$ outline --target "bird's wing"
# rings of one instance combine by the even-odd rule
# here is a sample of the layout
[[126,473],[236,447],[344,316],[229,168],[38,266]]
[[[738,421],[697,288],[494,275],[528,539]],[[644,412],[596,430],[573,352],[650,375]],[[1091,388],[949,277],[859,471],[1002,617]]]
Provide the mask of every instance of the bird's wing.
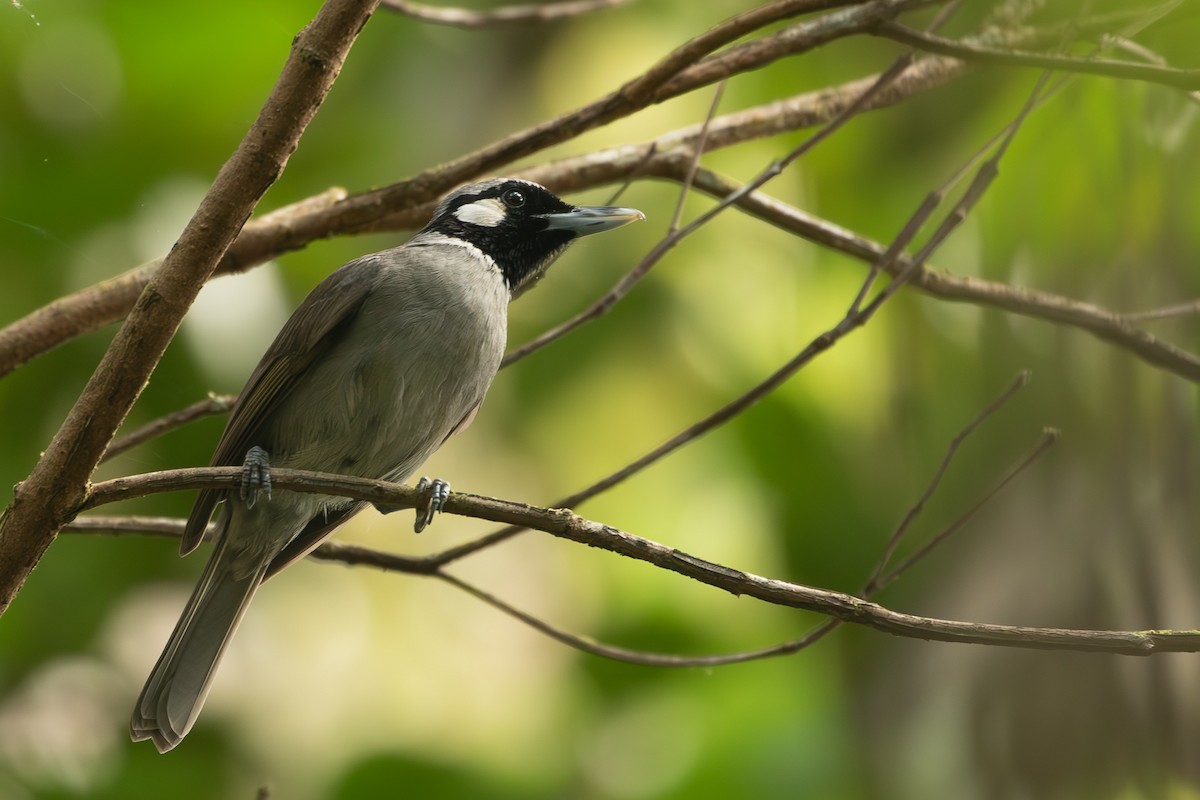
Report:
[[[263,423],[299,383],[319,356],[333,344],[369,293],[379,268],[379,260],[372,255],[347,264],[325,278],[305,299],[285,324],[251,375],[232,410],[222,437],[210,462],[210,466],[229,466],[240,465]],[[181,542],[180,553],[186,555],[198,545],[214,509],[225,490],[209,489],[201,491],[189,517]]]
[[[271,563],[265,575],[264,580],[273,576],[290,564],[307,555],[321,543],[328,534],[367,506],[366,502],[358,502],[340,509],[329,510],[311,520],[308,525],[289,542]],[[452,436],[468,427],[475,416],[481,404],[477,403],[446,436],[443,443]]]

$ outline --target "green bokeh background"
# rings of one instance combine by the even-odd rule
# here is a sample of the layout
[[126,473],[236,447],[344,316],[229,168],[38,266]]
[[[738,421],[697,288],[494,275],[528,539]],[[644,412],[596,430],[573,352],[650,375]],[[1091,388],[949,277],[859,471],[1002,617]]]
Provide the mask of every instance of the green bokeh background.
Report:
[[[663,670],[611,662],[564,648],[441,583],[325,564],[300,563],[262,591],[226,659],[200,722],[180,748],[164,756],[126,739],[130,706],[201,566],[161,538],[60,536],[0,625],[0,798],[251,798],[261,786],[280,798],[1118,798],[1199,796],[1200,660],[1189,655],[1137,659],[934,644],[847,627],[796,656],[716,669]],[[892,608],[946,618],[1044,626],[1128,628],[1199,626],[1197,388],[1081,331],[904,292],[872,321],[737,420],[579,509],[581,513],[713,561],[766,576],[853,592],[864,582],[892,530],[932,477],[952,436],[1024,368],[1034,377],[1015,402],[969,440],[902,551],[909,552],[969,508],[1037,439],[1044,425],[1062,429],[1062,441],[939,551],[879,598]],[[22,2],[0,5],[0,323],[162,254],[178,234],[210,180],[255,117],[313,3]],[[732,212],[681,244],[609,315],[501,374],[472,430],[446,446],[425,469],[468,491],[545,504],[619,467],[758,381],[840,317],[865,274],[861,265]],[[1028,119],[984,202],[934,260],[940,270],[1037,288],[1124,312],[1170,305],[1200,295],[1198,105],[1176,89],[1081,77]],[[551,26],[475,32],[433,27],[381,10],[364,31],[331,95],[262,210],[338,185],[355,192],[390,183],[600,96],[746,3],[641,0],[626,7]],[[803,635],[820,618],[732,597],[641,564],[530,533],[457,566],[456,573],[553,623],[618,645],[685,655],[749,650]],[[870,237],[891,238],[922,200],[1016,113],[1037,75],[1029,70],[982,68],[944,88],[856,120],[770,185],[771,194]],[[329,239],[207,288],[129,418],[132,427],[217,392],[235,392],[288,312],[319,279],[349,258],[404,240],[404,233]],[[584,307],[651,248],[671,220],[676,187],[639,181],[620,200],[646,211],[649,222],[577,245],[512,312],[510,340],[519,344]],[[112,326],[40,357],[0,381],[0,487],[25,477],[106,348]],[[730,111],[879,71],[901,50],[883,39],[843,41],[730,82],[720,110]],[[555,156],[649,138],[702,120],[713,93],[704,89],[558,147]],[[100,477],[206,463],[223,422],[213,418],[175,432],[103,466]],[[341,539],[406,553],[434,552],[489,528],[449,516],[421,537],[371,511],[338,533]],[[1186,8],[1139,38],[1177,66],[1195,68],[1200,23]],[[797,133],[713,154],[704,163],[746,180],[803,138]],[[1146,327],[1192,352],[1200,348],[1200,324],[1190,315]],[[192,495],[178,492],[129,504],[124,513],[186,515]],[[950,32],[966,30],[995,3],[969,3]],[[711,205],[700,197],[686,204],[689,217]],[[603,203],[607,190],[571,198]]]

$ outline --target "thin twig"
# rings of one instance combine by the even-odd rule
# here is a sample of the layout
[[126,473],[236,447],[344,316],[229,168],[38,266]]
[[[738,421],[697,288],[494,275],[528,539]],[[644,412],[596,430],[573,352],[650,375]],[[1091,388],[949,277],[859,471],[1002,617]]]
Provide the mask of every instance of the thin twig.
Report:
[[998,482],[996,486],[968,509],[958,518],[911,555],[882,577],[874,581],[878,589],[882,589],[894,581],[904,572],[926,557],[970,520],[990,500],[1046,452],[1050,447],[1056,443],[1060,435],[1057,430],[1047,429],[1034,447]]
[[[909,285],[939,299],[968,303],[1080,329],[1133,354],[1147,363],[1194,382],[1200,382],[1200,357],[1154,336],[1138,327],[1124,315],[1099,306],[1046,292],[969,276],[957,276],[925,268],[909,278]],[[751,193],[738,202],[742,210],[782,229],[870,264],[876,262],[886,251],[884,245],[760,193]],[[695,187],[715,197],[722,197],[739,184],[701,167],[696,176]],[[896,265],[898,271],[909,263],[908,256],[901,256]],[[665,169],[655,174],[665,178],[681,177]]]
[[1127,61],[1093,58],[1080,58],[991,47],[985,45],[952,40],[925,33],[892,21],[883,21],[870,32],[922,50],[977,63],[990,63],[1096,75],[1147,82],[1192,91],[1200,89],[1200,70],[1190,69],[1186,70]]
[[174,517],[166,517],[131,515],[122,516],[89,515],[77,517],[64,528],[64,532],[98,534],[117,536],[135,535],[173,538],[177,539],[182,536],[186,525],[186,520]]
[[237,396],[210,394],[206,399],[152,421],[141,427],[112,441],[99,462],[104,463],[116,456],[136,446],[203,417],[226,413],[230,410]]
[[[714,206],[682,228],[677,227],[680,204],[670,230],[635,267],[628,272],[604,295],[570,319],[548,330],[506,354],[501,366],[509,366],[607,313],[630,292],[639,281],[678,243],[710,222],[719,214],[731,207],[747,194],[758,189],[779,175],[789,166],[839,129],[852,118],[869,107],[870,100],[884,89],[909,66],[909,60],[902,58],[896,61],[869,86],[823,127],[783,157],[772,162],[753,179],[729,193]],[[690,163],[688,174],[693,179],[698,169],[698,157]]]
[[1191,301],[1139,312],[1127,312],[1121,315],[1126,320],[1133,322],[1155,321],[1183,316],[1188,316],[1200,313],[1200,300]]
[[786,642],[766,648],[733,653],[702,656],[685,656],[631,649],[599,642],[591,638],[566,631],[515,607],[492,594],[461,579],[440,571],[437,577],[524,624],[565,645],[596,656],[643,666],[678,668],[705,668],[741,663],[794,653],[816,642],[839,624],[838,620],[828,620],[800,639]]
[[404,0],[382,0],[382,6],[422,21],[467,29],[496,28],[520,25],[549,23],[626,4],[632,0],[567,0],[539,5],[511,5],[485,11],[452,7],[437,7]]
[[871,597],[881,586],[879,579],[908,530],[939,486],[960,447],[980,425],[996,413],[1029,383],[1029,371],[1022,371],[1007,388],[954,436],[932,478],[918,499],[908,510],[890,537],[879,560],[861,592],[864,597]]
[[695,145],[693,155],[683,181],[679,197],[668,230],[673,233],[679,229],[686,200],[689,195],[700,160],[706,149],[710,127],[725,91],[726,81],[721,81],[717,86],[708,111],[703,122]]

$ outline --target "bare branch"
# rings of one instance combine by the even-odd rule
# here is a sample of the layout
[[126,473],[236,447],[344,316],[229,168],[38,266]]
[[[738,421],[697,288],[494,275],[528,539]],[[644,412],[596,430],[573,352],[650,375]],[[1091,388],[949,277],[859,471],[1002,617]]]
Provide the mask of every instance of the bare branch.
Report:
[[679,228],[686,200],[690,193],[695,174],[708,143],[709,130],[724,93],[726,81],[718,83],[707,114],[700,128],[689,167],[682,183],[680,194],[668,229],[670,233],[676,232]]
[[591,638],[568,632],[509,604],[494,595],[451,575],[439,572],[438,577],[487,604],[559,642],[587,653],[614,660],[645,666],[679,668],[693,668],[714,667],[790,654],[809,646],[840,625],[839,620],[829,620],[800,639],[756,650],[705,656],[686,656],[629,649],[599,642]]
[[283,170],[300,137],[328,93],[355,38],[372,13],[378,0],[328,0],[311,23],[296,37],[282,73],[253,126],[217,176],[195,214],[146,287],[71,411],[29,477],[16,488],[13,500],[0,519],[0,614],[6,609],[41,556],[84,495],[88,479],[173,336],[181,318],[263,194]]
[[986,45],[952,40],[924,33],[890,20],[879,24],[870,32],[922,50],[977,63],[990,63],[1096,75],[1147,82],[1192,91],[1200,89],[1200,70],[1185,70],[1140,63],[1096,58],[1080,58],[990,47]]
[[[740,72],[760,67],[782,57],[808,51],[832,41],[869,30],[871,26],[909,10],[942,2],[946,0],[873,0],[855,5],[852,0],[778,0],[728,19],[677,48],[641,74],[604,97],[577,110],[546,121],[407,180],[347,200],[331,211],[324,223],[336,225],[342,231],[366,230],[377,221],[379,206],[405,207],[432,199],[446,189],[645,108]],[[758,29],[789,18],[847,5],[853,5],[797,26],[797,33],[786,41],[776,43],[754,57],[731,64],[725,74],[697,73],[692,70],[700,59]]]
[[[785,168],[810,151],[867,106],[873,97],[885,88],[911,64],[907,57],[902,56],[822,128],[782,158],[773,162],[756,177],[722,197],[719,203],[682,228],[678,227],[679,214],[682,209],[682,199],[666,236],[606,294],[569,320],[543,333],[534,339],[506,354],[501,366],[510,365],[608,312],[630,292],[633,288],[670,249],[732,206],[743,196],[759,188],[782,173]],[[691,159],[684,177],[684,191],[689,189],[697,174],[699,157],[708,128],[702,127],[695,157]]]
[[[803,638],[757,650],[706,656],[683,656],[634,650],[606,644],[560,629],[509,604],[497,597],[442,570],[439,564],[428,558],[418,558],[383,552],[332,540],[325,542],[309,555],[312,559],[353,566],[365,566],[393,573],[433,576],[443,580],[512,617],[564,644],[598,656],[641,665],[667,667],[709,667],[743,662],[792,653],[808,646],[840,624],[837,620],[828,621]],[[145,535],[177,538],[182,535],[186,523],[184,519],[161,517],[88,515],[76,519],[63,529],[66,534]]]
[[464,8],[431,6],[406,0],[382,0],[382,6],[422,21],[468,29],[493,28],[530,24],[544,24],[626,4],[632,0],[567,0],[539,5],[513,5],[485,11],[478,11]]
[[[994,308],[1053,323],[1075,327],[1134,354],[1146,362],[1194,382],[1200,382],[1200,358],[1137,327],[1127,316],[1096,305],[1041,291],[968,276],[956,276],[925,268],[912,277],[908,284],[937,298]],[[739,200],[738,207],[767,222],[868,263],[874,262],[886,251],[883,245],[760,193],[752,193]],[[695,188],[721,198],[740,185],[701,167],[695,178]],[[680,179],[682,172],[672,172],[669,167],[658,173],[661,177]],[[910,262],[902,255],[896,265],[897,272]]]
[[1200,313],[1200,299],[1139,312],[1127,312],[1122,315],[1125,320],[1132,322],[1154,321],[1184,316],[1194,315]]
[[996,413],[1028,384],[1029,372],[1023,371],[1000,395],[989,404],[953,438],[932,478],[916,502],[912,505],[890,537],[882,555],[861,593],[864,597],[870,597],[883,586],[880,579],[898,546],[911,525],[915,521],[939,486],[960,447],[980,425]]
[[[654,68],[659,81],[672,74],[678,75],[667,88],[659,88],[644,75],[584,108],[530,129],[446,165],[381,189],[348,196],[338,188],[248,223],[213,274],[236,273],[318,239],[334,235],[414,228],[428,218],[434,196],[457,184],[653,104],[787,56],[795,55],[866,29],[878,19],[939,0],[876,0],[859,8],[799,25],[792,36],[756,50],[753,58],[725,64],[733,56],[722,54],[712,58],[727,67],[716,77],[690,69],[686,64],[759,27],[781,19],[853,2],[849,0],[791,0],[766,6],[728,20],[669,55]],[[154,272],[156,261],[118,277],[60,299],[0,330],[0,376],[64,342],[117,320],[126,314]],[[801,95],[795,109],[775,104],[762,107],[755,122],[744,120],[746,135],[732,140],[714,124],[712,147],[826,121],[840,110],[836,105],[839,94],[861,94],[857,81],[844,88]],[[609,165],[601,176],[587,165],[603,166],[604,162],[588,156],[560,166],[539,181],[560,193],[626,179],[651,150],[639,150],[627,166]],[[966,69],[958,62],[942,59],[939,70],[930,70],[908,90],[914,92],[943,83]],[[879,97],[880,106],[901,101],[906,95]],[[520,175],[537,181],[531,170],[521,170]],[[783,122],[769,119],[778,112]]]
[[[66,342],[119,320],[128,313],[164,260],[159,258],[89,287],[59,298],[0,329],[0,377]],[[337,187],[263,215],[247,223],[234,243],[226,252],[213,274],[223,274],[242,270],[303,246],[308,241],[297,239],[293,221],[320,213],[346,197],[345,189]]]
[[[753,597],[767,603],[806,610],[905,637],[1031,649],[1051,649],[1147,656],[1165,652],[1200,652],[1200,633],[1193,631],[1103,631],[1029,627],[966,622],[918,616],[895,611],[847,594],[771,579],[723,566],[598,522],[587,520],[566,509],[549,509],[457,492],[447,499],[446,512],[539,530],[551,535],[649,563],[735,595]],[[236,486],[242,474],[239,467],[223,467],[166,471],[115,479],[97,484],[80,510],[159,491],[206,488],[224,489]],[[295,470],[272,469],[272,481],[278,490],[309,491],[410,508],[424,499],[415,489],[387,482]]]
[[141,516],[136,515],[116,516],[88,515],[74,519],[64,527],[63,532],[98,534],[117,536],[134,535],[144,535],[177,539],[182,535],[187,522],[182,518]]
[[[647,666],[670,667],[709,667],[792,654],[815,643],[840,625],[841,620],[831,619],[799,639],[749,651],[703,656],[686,656],[639,651],[606,644],[565,631],[514,607],[493,595],[445,572],[443,568],[450,560],[441,555],[410,557],[331,541],[325,543],[312,554],[314,558],[346,564],[368,566],[385,571],[438,577],[564,644],[603,657]],[[900,538],[938,484],[958,447],[974,430],[1003,406],[1027,381],[1027,373],[1022,373],[1004,393],[990,404],[955,437],[933,481],[906,516],[895,534],[862,596],[868,598],[933,549],[933,542],[888,575],[885,582],[879,576]],[[184,527],[184,520],[158,517],[114,517],[88,516],[77,519],[67,527],[74,532],[120,534],[133,533],[179,537]],[[936,544],[942,542],[1033,460],[1027,457],[1021,465],[935,539]]]
[[228,395],[219,395],[210,393],[206,399],[153,421],[136,430],[115,439],[111,442],[100,461],[102,463],[144,442],[158,437],[170,431],[203,417],[226,413],[230,410],[236,400],[236,396]]
[[923,559],[970,520],[990,500],[1044,454],[1050,447],[1056,443],[1060,435],[1057,430],[1047,429],[1032,449],[985,495],[953,522],[910,556],[881,578],[872,578],[878,589],[882,589],[898,578],[901,574]]

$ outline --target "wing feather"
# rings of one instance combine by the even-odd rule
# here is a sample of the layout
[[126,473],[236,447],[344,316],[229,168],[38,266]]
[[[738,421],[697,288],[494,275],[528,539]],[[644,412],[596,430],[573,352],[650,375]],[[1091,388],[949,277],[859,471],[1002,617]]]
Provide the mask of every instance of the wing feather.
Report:
[[[374,255],[350,262],[325,278],[305,299],[285,324],[252,373],[231,412],[224,432],[210,462],[210,466],[233,466],[242,464],[247,450],[253,446],[263,424],[304,377],[318,357],[336,341],[340,332],[351,319],[373,287],[380,267],[380,260]],[[191,512],[181,542],[181,554],[185,555],[197,546],[224,490],[201,490]]]

